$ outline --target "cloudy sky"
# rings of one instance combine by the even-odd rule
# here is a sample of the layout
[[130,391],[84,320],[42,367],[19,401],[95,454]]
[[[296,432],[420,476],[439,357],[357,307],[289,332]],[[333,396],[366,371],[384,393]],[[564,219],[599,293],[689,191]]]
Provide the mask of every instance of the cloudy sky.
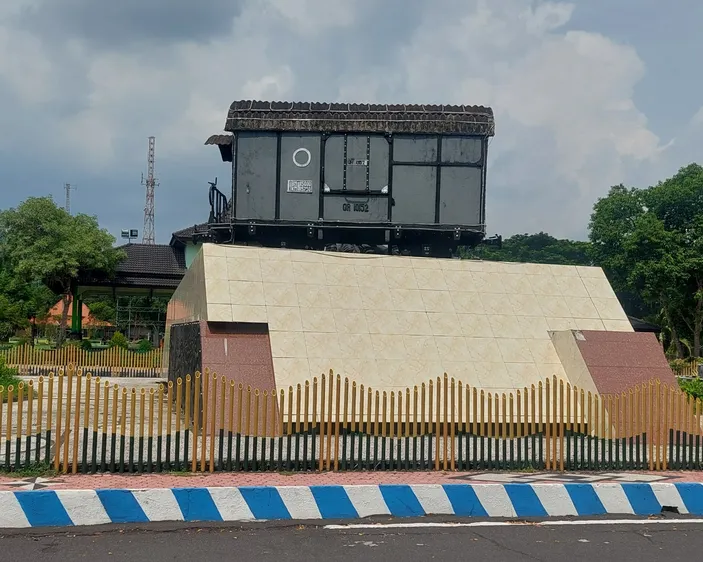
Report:
[[648,186],[693,161],[703,162],[703,75],[700,71],[702,0],[553,0],[36,0],[0,0],[0,209],[16,205],[27,196],[50,194],[62,202],[65,181],[78,186],[72,197],[72,210],[97,215],[104,226],[117,236],[121,228],[142,228],[144,196],[140,178],[146,167],[147,136],[156,135],[156,169],[160,181],[156,203],[157,242],[167,243],[172,231],[207,219],[207,180],[229,174],[216,148],[202,146],[206,137],[223,129],[228,104],[239,98],[396,103],[458,103],[491,105],[496,113],[497,133],[489,149],[488,231],[505,235],[544,230],[558,236],[585,238],[592,204],[615,183]]

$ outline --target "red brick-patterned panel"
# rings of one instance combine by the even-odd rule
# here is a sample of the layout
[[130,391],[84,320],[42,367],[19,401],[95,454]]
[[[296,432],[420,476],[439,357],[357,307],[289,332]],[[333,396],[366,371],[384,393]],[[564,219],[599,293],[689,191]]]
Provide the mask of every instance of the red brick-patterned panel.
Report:
[[676,385],[676,380],[656,336],[651,333],[593,331],[576,332],[576,341],[582,356],[599,393],[604,394],[619,393],[653,379],[658,379],[663,383]]
[[[263,409],[263,391],[275,392],[276,389],[273,362],[267,324],[239,323],[213,323],[201,322],[202,342],[202,366],[227,379],[226,386],[225,419],[228,424],[230,410],[229,393],[229,382],[234,381],[237,386],[241,383],[244,387],[243,400],[247,399],[247,386],[260,391],[259,407]],[[216,408],[216,418],[219,422],[221,404],[218,397]],[[274,413],[278,410],[272,407],[273,399],[269,398],[269,414]],[[239,413],[240,409],[236,402],[239,390],[235,389],[235,410]],[[251,410],[253,415],[254,401],[254,393],[252,392]],[[221,386],[218,386],[218,395],[221,395]],[[274,425],[269,420],[269,429]]]

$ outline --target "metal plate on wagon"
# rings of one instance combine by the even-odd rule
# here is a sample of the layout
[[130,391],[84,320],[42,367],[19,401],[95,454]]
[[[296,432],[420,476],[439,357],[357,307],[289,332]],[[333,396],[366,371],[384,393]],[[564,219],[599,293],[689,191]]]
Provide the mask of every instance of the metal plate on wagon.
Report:
[[296,193],[313,194],[313,184],[312,180],[287,180],[287,193]]

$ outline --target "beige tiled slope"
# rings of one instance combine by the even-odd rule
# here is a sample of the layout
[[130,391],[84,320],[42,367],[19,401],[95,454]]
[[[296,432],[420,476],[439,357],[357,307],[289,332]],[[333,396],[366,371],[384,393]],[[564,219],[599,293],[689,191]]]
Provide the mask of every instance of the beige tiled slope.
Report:
[[[572,329],[633,331],[601,268],[433,259],[205,245],[202,251],[207,304],[206,319],[210,321],[267,322],[270,330],[277,384],[289,386],[331,369],[376,388],[392,389],[420,383],[445,372],[469,384],[497,390],[517,389],[550,375],[565,376],[548,332]],[[191,293],[197,304],[200,297]]]
[[[170,343],[170,328],[173,324],[197,321],[207,320],[208,305],[206,299],[205,259],[203,252],[199,252],[195,258],[168,304],[166,321],[165,340],[164,367],[168,370],[168,363]],[[213,246],[208,248],[208,254],[211,258],[216,255],[224,255],[224,249]],[[226,308],[231,311],[231,304],[226,304]],[[217,272],[217,269],[210,268],[211,271]]]

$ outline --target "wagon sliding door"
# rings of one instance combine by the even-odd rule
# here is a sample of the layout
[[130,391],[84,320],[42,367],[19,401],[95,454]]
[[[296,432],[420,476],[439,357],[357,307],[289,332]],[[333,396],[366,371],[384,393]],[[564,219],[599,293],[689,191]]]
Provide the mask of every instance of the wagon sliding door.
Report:
[[390,149],[389,141],[382,135],[341,134],[328,136],[324,142],[324,220],[336,221],[370,222],[374,223],[387,222],[389,218],[389,171]]

